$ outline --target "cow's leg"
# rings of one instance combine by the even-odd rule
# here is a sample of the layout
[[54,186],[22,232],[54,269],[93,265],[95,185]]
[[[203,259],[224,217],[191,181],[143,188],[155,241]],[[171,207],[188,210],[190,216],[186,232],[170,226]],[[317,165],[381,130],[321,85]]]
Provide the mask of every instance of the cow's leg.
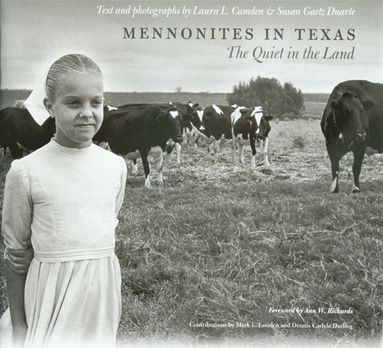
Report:
[[207,145],[207,152],[210,156],[211,152],[211,143],[208,142]]
[[214,157],[216,149],[215,149],[217,140],[212,136],[211,135],[208,141],[208,147],[207,145],[208,153],[211,157]]
[[354,158],[353,165],[352,170],[353,168],[354,183],[353,181],[352,193],[356,193],[360,192],[360,188],[359,179],[360,174],[363,160],[365,152],[365,148],[364,146],[360,148],[359,148],[354,151],[353,152]]
[[160,151],[157,158],[156,162],[157,162],[158,180],[159,183],[163,184],[163,153],[164,152]]
[[234,133],[234,129],[232,126],[231,131],[231,137],[232,141],[231,143],[233,154],[233,164],[235,164],[236,160],[237,143],[237,138]]
[[269,139],[267,136],[263,141],[263,150],[264,158],[264,162],[266,166],[267,167],[271,166],[270,165],[268,158],[268,147]]
[[[194,146],[193,144],[194,148],[197,148],[199,143],[200,143],[200,136],[197,134],[195,137],[194,142]],[[194,138],[194,135],[193,136]]]
[[185,142],[186,144],[190,144],[191,140],[191,131],[190,129],[186,127],[185,129],[184,136],[186,140]]
[[177,160],[177,164],[180,164],[181,158],[181,144],[177,143],[175,144],[176,150]]
[[214,142],[212,142],[208,144],[208,153],[213,159],[214,155]]
[[139,150],[141,157],[144,170],[145,178],[145,186],[146,188],[150,188],[151,184],[150,183],[150,166],[148,160],[148,154],[149,150],[147,149],[141,149]]
[[218,146],[218,140],[214,140],[212,144],[212,153],[213,157],[216,155],[219,144]]
[[338,193],[339,191],[338,183],[339,169],[339,160],[340,162],[341,157],[337,152],[335,149],[331,149],[329,146],[327,149],[331,164],[332,180],[332,182],[330,190],[331,193]]
[[137,161],[138,160],[134,159],[132,161],[132,173],[133,175],[137,175],[138,172]]
[[250,144],[252,152],[252,155],[251,166],[254,170],[256,166],[255,156],[256,156],[255,139],[255,138],[250,137]]
[[214,141],[210,143],[209,146],[209,152],[211,157],[214,158],[215,152],[215,141]]
[[213,156],[216,156],[218,152],[220,147],[219,140],[217,140],[215,139],[212,144],[213,154]]
[[129,172],[133,175],[136,175],[138,173],[137,162],[135,159],[131,160],[130,159],[126,159],[127,164]]
[[132,162],[131,160],[127,160],[127,159],[123,157],[127,166],[128,173],[132,173]]
[[239,157],[240,163],[244,164],[244,147],[245,145],[241,142],[239,142]]
[[233,140],[232,153],[232,159],[234,165],[236,162],[236,151],[237,145]]
[[215,152],[216,154],[220,151],[221,147],[221,141],[222,137],[218,140],[216,140],[215,145]]
[[237,140],[235,134],[234,136],[234,132],[232,132],[232,152],[233,164],[237,163],[236,162],[236,156],[237,144]]

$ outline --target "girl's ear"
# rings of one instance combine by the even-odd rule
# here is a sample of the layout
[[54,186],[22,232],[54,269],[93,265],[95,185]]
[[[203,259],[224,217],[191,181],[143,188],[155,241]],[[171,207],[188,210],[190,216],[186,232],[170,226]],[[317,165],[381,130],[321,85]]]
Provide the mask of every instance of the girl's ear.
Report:
[[53,113],[52,107],[53,103],[48,100],[48,98],[44,98],[43,103],[44,101],[44,105],[46,109],[50,115],[50,117],[54,118]]

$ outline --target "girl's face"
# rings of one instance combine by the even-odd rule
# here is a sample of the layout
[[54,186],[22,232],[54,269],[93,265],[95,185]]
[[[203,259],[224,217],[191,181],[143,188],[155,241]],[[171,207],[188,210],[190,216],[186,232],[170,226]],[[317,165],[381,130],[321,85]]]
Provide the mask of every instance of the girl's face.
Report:
[[74,71],[63,75],[53,103],[45,98],[45,105],[51,116],[55,118],[56,128],[55,140],[59,144],[63,146],[75,148],[82,148],[90,145],[93,137],[100,127],[103,120],[103,81],[100,75],[90,72],[80,72]]

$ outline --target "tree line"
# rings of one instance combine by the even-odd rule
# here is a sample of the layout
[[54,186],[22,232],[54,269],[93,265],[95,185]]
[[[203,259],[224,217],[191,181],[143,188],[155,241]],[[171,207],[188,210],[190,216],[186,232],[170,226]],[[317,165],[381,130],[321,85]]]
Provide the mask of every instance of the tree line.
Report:
[[235,104],[248,107],[258,106],[262,106],[266,114],[272,115],[278,117],[286,116],[295,117],[299,117],[304,109],[304,99],[301,90],[296,88],[292,83],[287,82],[282,86],[280,82],[275,78],[266,78],[258,76],[257,78],[251,78],[249,82],[240,82],[233,87],[233,92],[226,97],[230,105]]

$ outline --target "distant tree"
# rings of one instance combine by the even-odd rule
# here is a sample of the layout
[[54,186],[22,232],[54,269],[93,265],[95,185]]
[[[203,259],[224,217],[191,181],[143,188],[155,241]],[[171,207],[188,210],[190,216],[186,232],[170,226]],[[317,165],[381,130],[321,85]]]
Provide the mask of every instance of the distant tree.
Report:
[[285,83],[283,88],[284,90],[284,103],[283,108],[287,113],[291,113],[294,115],[299,115],[304,109],[304,99],[301,90],[297,90],[292,84],[288,82],[289,83]]
[[303,109],[303,97],[301,91],[296,89],[291,83],[285,83],[283,87],[277,79],[273,78],[264,78],[259,76],[255,79],[251,78],[249,82],[241,82],[233,87],[233,92],[226,97],[230,105],[236,104],[248,107],[257,106],[262,106],[267,114],[273,115],[279,117],[286,113],[292,113],[297,116]]
[[181,86],[177,86],[175,90],[176,90],[177,93],[180,93],[182,91],[182,87]]

